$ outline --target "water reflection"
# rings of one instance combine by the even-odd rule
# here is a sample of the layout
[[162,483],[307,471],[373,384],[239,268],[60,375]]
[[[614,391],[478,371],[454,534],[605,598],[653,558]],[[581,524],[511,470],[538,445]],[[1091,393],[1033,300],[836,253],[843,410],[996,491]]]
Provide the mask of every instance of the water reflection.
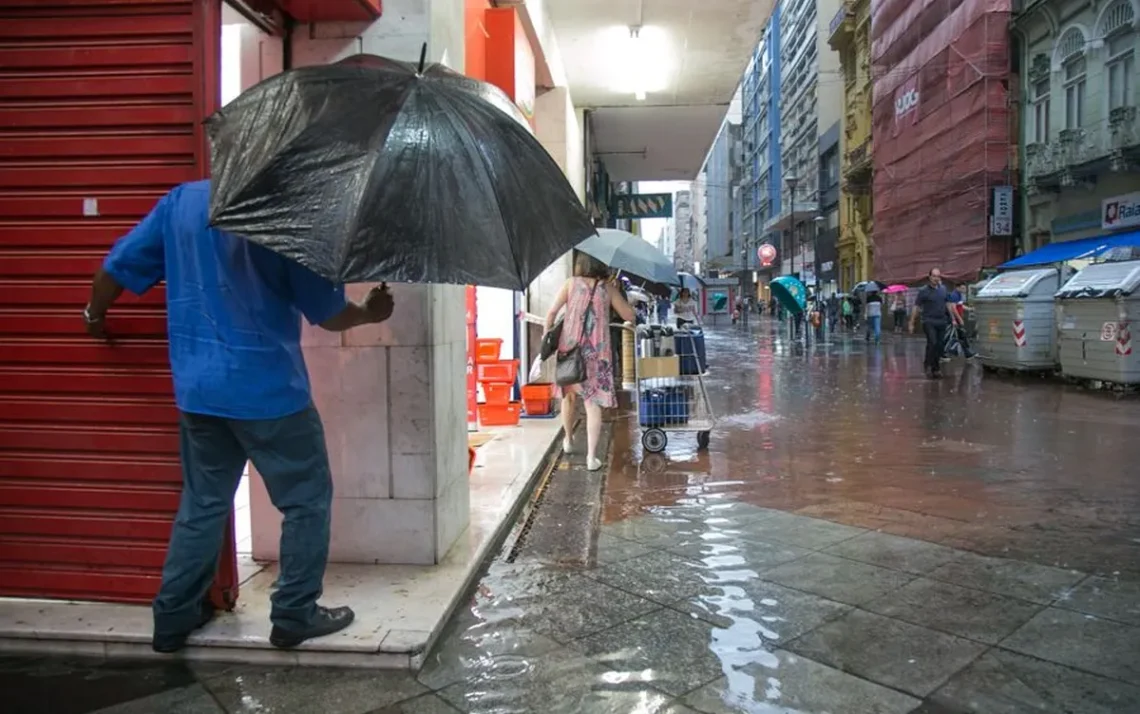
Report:
[[[804,342],[760,325],[749,332],[709,332],[707,342],[713,370],[706,381],[719,420],[708,452],[698,451],[691,434],[671,438],[664,454],[644,454],[634,418],[617,421],[613,435],[614,463],[605,485],[596,562],[578,570],[548,568],[540,563],[492,564],[470,607],[459,615],[421,675],[429,686],[451,684],[440,695],[472,712],[540,711],[657,712],[679,698],[700,710],[773,713],[911,711],[920,700],[788,650],[788,643],[852,613],[848,584],[799,563],[827,563],[826,548],[872,530],[931,545],[1045,564],[1140,575],[1140,486],[1120,466],[1140,458],[1134,404],[1105,400],[1058,385],[990,379],[975,364],[951,363],[942,382],[922,378],[922,344],[889,336],[881,347],[844,334]],[[861,577],[909,582],[914,576],[844,560]]]

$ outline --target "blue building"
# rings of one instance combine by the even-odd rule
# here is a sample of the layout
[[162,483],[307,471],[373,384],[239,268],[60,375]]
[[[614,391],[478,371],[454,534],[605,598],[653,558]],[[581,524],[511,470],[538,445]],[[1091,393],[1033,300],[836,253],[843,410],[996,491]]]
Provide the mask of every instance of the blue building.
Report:
[[782,183],[781,140],[781,3],[777,3],[759,41],[743,77],[741,137],[744,157],[740,188],[742,215],[740,234],[747,260],[745,265],[757,266],[756,247],[766,242],[781,246],[779,231],[769,232],[766,228],[772,219],[781,215]]

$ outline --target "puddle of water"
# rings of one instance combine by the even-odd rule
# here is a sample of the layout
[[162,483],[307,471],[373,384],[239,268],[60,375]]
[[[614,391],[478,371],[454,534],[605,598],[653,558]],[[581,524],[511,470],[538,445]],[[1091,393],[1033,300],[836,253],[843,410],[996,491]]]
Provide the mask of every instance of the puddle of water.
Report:
[[726,416],[718,419],[717,426],[722,427],[746,429],[754,429],[777,420],[777,416],[766,412],[757,410],[745,413]]

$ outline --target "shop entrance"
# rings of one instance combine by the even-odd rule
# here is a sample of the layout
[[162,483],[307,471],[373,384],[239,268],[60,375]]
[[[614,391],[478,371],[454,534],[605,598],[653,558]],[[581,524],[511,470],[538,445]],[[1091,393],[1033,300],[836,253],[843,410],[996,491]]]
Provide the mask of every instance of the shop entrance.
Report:
[[[220,96],[223,107],[244,91],[264,79],[282,72],[284,65],[284,47],[282,38],[271,34],[253,23],[230,4],[224,2],[222,7],[221,42]],[[243,571],[248,567],[252,568],[252,521],[250,505],[250,470],[248,464],[235,497],[234,510],[235,542],[239,570]]]

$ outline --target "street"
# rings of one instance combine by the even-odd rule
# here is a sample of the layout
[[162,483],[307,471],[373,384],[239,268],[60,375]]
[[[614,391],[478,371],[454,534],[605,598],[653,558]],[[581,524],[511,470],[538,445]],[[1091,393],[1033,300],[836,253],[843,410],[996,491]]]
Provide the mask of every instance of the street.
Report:
[[[622,416],[609,424],[612,465],[605,479],[588,480],[579,454],[557,469],[531,526],[507,543],[418,674],[180,664],[134,664],[0,659],[6,712],[216,714],[220,712],[367,714],[474,712],[861,714],[1126,714],[1140,711],[1140,433],[1137,400],[1084,391],[1039,377],[1000,378],[956,359],[939,382],[923,378],[921,340],[888,334],[880,347],[846,333],[818,345],[790,342],[775,322],[754,319],[750,329],[721,327],[707,336],[711,370],[706,382],[718,420],[708,452],[698,452],[694,434],[672,434],[664,455],[643,455],[635,421]],[[557,543],[558,561],[545,556]]]

